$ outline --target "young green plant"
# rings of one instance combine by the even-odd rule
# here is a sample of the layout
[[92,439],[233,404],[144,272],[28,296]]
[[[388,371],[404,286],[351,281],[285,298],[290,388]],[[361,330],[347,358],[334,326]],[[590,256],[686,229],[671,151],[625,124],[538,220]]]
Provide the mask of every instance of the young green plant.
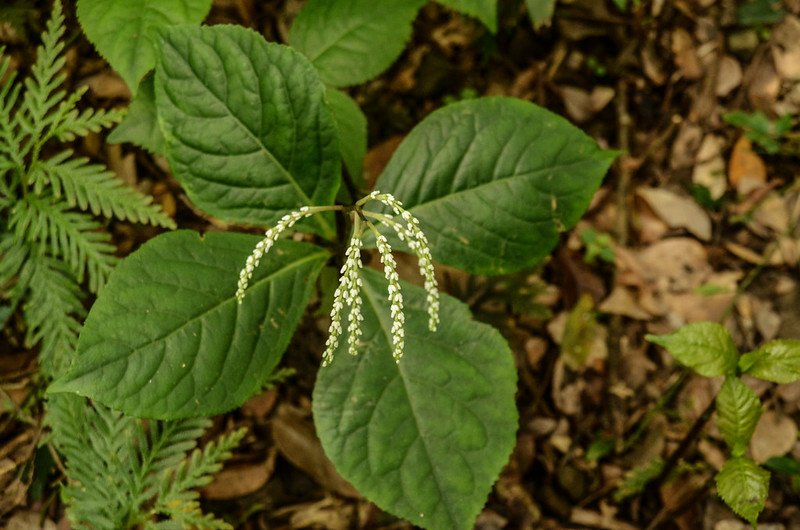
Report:
[[[314,420],[324,449],[343,477],[380,507],[427,529],[470,529],[514,445],[517,420],[515,401],[516,375],[511,350],[497,330],[473,320],[467,306],[437,290],[432,260],[479,274],[506,274],[538,264],[582,214],[616,154],[599,149],[595,142],[561,118],[530,103],[509,98],[481,98],[450,105],[432,114],[408,134],[377,181],[376,191],[350,205],[335,203],[342,180],[341,132],[330,109],[329,93],[309,59],[290,48],[265,42],[256,32],[233,26],[177,27],[160,30],[154,83],[155,105],[170,167],[197,208],[230,223],[272,228],[261,237],[244,233],[175,231],[153,238],[120,263],[88,314],[70,373],[50,386],[50,393],[76,393],[127,413],[153,418],[174,419],[215,414],[235,408],[260,389],[280,361],[310,301],[316,280],[340,238],[348,242],[340,291],[334,298],[331,329],[313,395]],[[399,280],[392,250],[409,251],[418,256],[423,288]],[[278,238],[289,227],[309,233],[315,244]],[[375,252],[384,270],[358,266],[363,257]],[[351,220],[352,230],[337,237],[335,214]],[[220,75],[218,64],[247,65]]]
[[771,340],[753,351],[740,355],[728,330],[722,325],[709,322],[700,322],[686,325],[669,335],[648,335],[646,340],[662,346],[682,364],[705,377],[725,377],[724,382],[716,400],[717,426],[732,455],[716,476],[717,489],[721,498],[738,514],[755,526],[758,516],[764,508],[769,488],[770,473],[747,456],[747,448],[762,412],[761,402],[753,390],[742,381],[741,376],[746,375],[777,383],[789,383],[800,380],[800,340]]

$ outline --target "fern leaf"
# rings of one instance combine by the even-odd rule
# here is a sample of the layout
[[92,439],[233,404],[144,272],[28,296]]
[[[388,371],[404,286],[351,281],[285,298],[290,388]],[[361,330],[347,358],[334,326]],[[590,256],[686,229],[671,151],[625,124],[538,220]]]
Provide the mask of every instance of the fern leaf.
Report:
[[231,457],[231,450],[239,443],[246,432],[244,428],[222,436],[215,442],[210,442],[203,450],[195,449],[191,455],[174,468],[173,472],[162,476],[159,493],[153,511],[168,516],[177,521],[200,528],[230,528],[227,524],[201,513],[197,499],[199,495],[192,489],[208,484],[211,480],[211,476],[221,468],[223,462]]
[[131,450],[129,438],[139,421],[114,412],[100,405],[90,406],[87,399],[74,395],[63,394],[49,397],[46,421],[52,432],[52,440],[56,447],[65,456],[69,480],[62,493],[69,507],[67,512],[71,525],[76,528],[100,530],[116,530],[128,528],[133,511],[129,481],[124,478],[129,471],[127,464]]
[[151,422],[149,428],[148,436],[139,442],[140,455],[137,472],[141,486],[141,492],[140,502],[143,503],[157,494],[162,475],[181,463],[188,452],[196,448],[198,440],[211,425],[211,421],[206,418],[190,418],[176,421]]
[[112,254],[116,248],[109,241],[109,236],[100,230],[100,225],[89,216],[78,212],[68,211],[68,204],[60,203],[48,197],[39,198],[29,194],[26,198],[15,204],[10,213],[9,227],[17,236],[30,242],[48,248],[52,256],[61,257],[70,267],[80,283],[87,275],[90,290],[97,293],[105,283],[117,259]]
[[31,75],[25,82],[26,91],[23,97],[21,112],[17,113],[17,121],[27,134],[36,139],[41,138],[43,131],[53,123],[46,116],[65,99],[65,92],[57,89],[62,85],[65,78],[61,71],[65,64],[65,59],[63,55],[64,45],[62,39],[64,32],[64,19],[60,2],[56,0],[53,4],[51,16],[47,23],[45,31],[42,36],[42,43],[37,50],[37,58],[31,69]]
[[76,138],[85,136],[90,132],[98,132],[102,129],[110,127],[121,122],[125,115],[125,111],[120,109],[103,110],[86,109],[80,113],[72,105],[57,121],[55,125],[50,132],[53,136],[62,141],[70,141]]
[[86,158],[70,158],[73,154],[71,150],[66,150],[49,159],[39,161],[31,168],[30,181],[36,193],[42,193],[49,184],[56,198],[64,197],[69,206],[91,211],[96,215],[171,228],[175,227],[174,221],[162,211],[160,207],[152,204],[152,198],[140,193],[124,184],[118,177],[98,164],[90,164]]
[[76,347],[82,319],[85,315],[85,310],[82,304],[82,292],[72,273],[61,261],[30,252],[20,275],[20,282],[28,288],[27,300],[23,307],[24,317],[28,327],[25,341],[29,347],[41,342],[42,347],[39,356],[40,366],[46,376],[56,376],[64,371]]

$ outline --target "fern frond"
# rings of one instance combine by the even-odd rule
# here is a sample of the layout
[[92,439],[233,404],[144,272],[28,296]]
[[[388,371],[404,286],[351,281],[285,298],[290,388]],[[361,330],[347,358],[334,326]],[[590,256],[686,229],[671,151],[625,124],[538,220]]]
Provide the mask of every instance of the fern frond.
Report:
[[52,120],[48,118],[48,114],[60,104],[66,96],[65,91],[57,89],[63,84],[65,76],[61,71],[65,64],[65,59],[63,55],[64,45],[62,39],[64,32],[64,18],[60,1],[55,1],[53,5],[51,16],[47,23],[46,29],[42,36],[42,43],[37,50],[37,58],[31,69],[31,76],[25,80],[25,92],[22,103],[21,112],[16,114],[17,122],[24,131],[34,139],[40,139],[44,130],[52,124]]
[[182,462],[186,454],[197,447],[197,441],[212,423],[209,419],[200,417],[173,421],[152,422],[146,435],[141,438],[138,444],[139,450],[139,458],[137,469],[141,494],[140,503],[144,503],[157,494],[162,475]]
[[21,238],[49,249],[51,255],[62,258],[71,268],[80,283],[84,276],[88,277],[89,287],[92,292],[98,292],[105,283],[117,259],[113,255],[115,248],[109,241],[109,235],[101,231],[99,223],[86,214],[70,211],[67,204],[54,201],[52,197],[36,197],[31,194],[17,202],[11,210],[9,220],[9,229]]
[[42,346],[39,355],[40,368],[46,376],[57,376],[65,370],[76,347],[82,321],[85,316],[85,310],[82,304],[82,292],[72,273],[62,261],[28,251],[27,259],[20,274],[20,284],[27,287],[28,294],[26,302],[23,306],[24,317],[27,324],[26,344],[30,347],[40,342]]
[[228,524],[202,514],[197,501],[199,494],[192,489],[208,484],[211,480],[211,476],[221,468],[223,462],[230,458],[232,449],[238,444],[246,433],[246,429],[240,429],[227,435],[222,436],[215,442],[210,442],[203,450],[195,449],[190,456],[177,465],[172,473],[163,475],[153,512],[166,515],[186,525],[209,529],[230,528]]
[[69,508],[67,514],[73,528],[101,530],[117,530],[127,528],[129,519],[134,511],[129,484],[125,477],[129,471],[127,463],[131,455],[130,437],[140,421],[112,411],[100,405],[90,406],[87,399],[75,395],[61,394],[50,396],[45,422],[51,428],[53,443],[66,459],[69,481],[62,491]]
[[[0,151],[3,155],[4,163],[0,173],[14,167],[22,167],[24,161],[18,147],[22,140],[15,129],[13,122],[13,111],[19,99],[21,85],[15,82],[17,72],[13,72],[0,88]],[[11,63],[9,57],[3,57],[0,61],[0,80],[8,74]],[[0,48],[0,55],[5,51]]]
[[112,109],[108,110],[100,109],[86,109],[80,113],[72,105],[67,109],[65,105],[66,112],[58,118],[55,125],[50,132],[53,136],[62,141],[70,141],[76,138],[85,136],[90,132],[98,132],[102,129],[110,127],[121,122],[125,115],[125,111],[121,109]]
[[119,219],[171,228],[175,227],[174,221],[162,211],[160,207],[152,204],[152,197],[147,196],[124,184],[118,177],[98,164],[90,164],[86,158],[70,158],[73,154],[71,150],[65,150],[47,160],[39,161],[31,167],[30,181],[36,193],[42,193],[48,185],[52,187],[52,191],[56,198],[64,197],[69,206],[91,211],[95,215],[102,215],[108,218],[115,217]]

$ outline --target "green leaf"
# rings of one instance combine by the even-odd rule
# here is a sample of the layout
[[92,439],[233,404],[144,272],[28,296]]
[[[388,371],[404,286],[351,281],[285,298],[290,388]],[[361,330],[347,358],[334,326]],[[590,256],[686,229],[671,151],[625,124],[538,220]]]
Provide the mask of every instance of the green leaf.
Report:
[[142,147],[154,154],[164,155],[164,137],[159,126],[155,98],[154,78],[150,76],[143,80],[135,97],[132,101],[123,120],[109,135],[107,139],[109,143],[131,143]]
[[778,383],[790,383],[800,380],[800,340],[790,339],[769,341],[754,351],[744,354],[739,361],[740,369],[745,373],[761,379]]
[[526,4],[529,16],[534,27],[537,29],[542,26],[549,25],[553,15],[556,3],[556,0],[526,0]]
[[742,457],[736,457],[727,461],[721,470],[716,476],[718,494],[732,510],[748,521],[755,527],[758,515],[763,510],[768,492],[770,476],[769,472],[763,469],[750,459]]
[[594,141],[562,118],[531,103],[512,98],[492,97],[454,103],[431,114],[406,137],[377,181],[376,189],[394,194],[417,217],[430,242],[433,256],[437,261],[479,274],[504,274],[532,266],[548,256],[562,232],[572,226],[584,212],[616,153],[599,149]]
[[387,284],[380,273],[364,269],[363,303],[364,333],[360,355],[348,356],[346,343],[341,345],[330,367],[320,369],[313,398],[315,424],[324,448],[342,476],[383,509],[428,529],[471,529],[515,443],[517,415],[515,404],[516,373],[511,352],[501,335],[490,326],[473,321],[466,306],[445,295],[441,301],[441,327],[436,333],[429,332],[424,289],[402,283],[405,305],[405,354],[397,365],[391,356],[391,320],[386,298]]
[[382,73],[399,57],[412,32],[412,23],[425,0],[381,0],[379,13],[373,0],[309,0],[292,25],[289,37],[290,44],[309,58],[318,71],[324,82],[337,87],[360,84]]
[[751,438],[762,412],[761,404],[755,392],[737,377],[727,377],[716,399],[717,425],[734,457],[744,456]]
[[238,273],[259,238],[250,235],[230,233],[208,233],[202,238],[192,231],[180,231],[161,235],[149,241],[117,266],[106,287],[91,309],[79,341],[76,359],[67,375],[50,386],[50,392],[75,392],[132,415],[168,419],[220,413],[239,405],[258,389],[279,361],[305,308],[316,276],[327,257],[326,252],[312,245],[282,241],[262,260],[242,305],[237,304],[235,296]]
[[738,358],[738,353],[728,330],[722,325],[710,322],[699,322],[686,325],[680,328],[672,334],[659,336],[653,335],[647,335],[646,340],[664,347],[682,364],[694,370],[701,375],[711,377],[735,374]]
[[[176,176],[194,203],[205,211],[226,221],[266,226],[274,224],[282,215],[301,206],[331,204],[340,184],[341,164],[335,123],[325,102],[325,89],[313,68],[303,56],[288,47],[269,43],[253,31],[234,26],[172,28],[164,31],[156,77],[156,98],[159,118],[166,140],[167,157]],[[333,236],[332,217],[314,216],[323,235]]]
[[207,15],[211,7],[212,0],[127,0],[123,2],[115,0],[78,0],[77,13],[81,26],[89,39],[100,53],[121,76],[134,95],[143,76],[156,65],[156,52],[155,35],[159,29],[179,24],[199,24]]
[[364,182],[363,175],[363,161],[367,151],[367,120],[357,103],[345,93],[328,87],[327,94],[328,103],[336,122],[342,159],[349,173],[356,185],[363,186]]
[[473,16],[482,22],[492,33],[496,33],[497,29],[497,0],[435,0],[439,3],[462,13]]

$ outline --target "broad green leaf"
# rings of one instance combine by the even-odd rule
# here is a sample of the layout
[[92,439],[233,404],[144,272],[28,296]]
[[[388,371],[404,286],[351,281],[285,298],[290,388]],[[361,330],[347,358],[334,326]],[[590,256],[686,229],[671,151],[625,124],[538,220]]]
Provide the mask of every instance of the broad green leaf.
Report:
[[501,335],[492,327],[473,321],[466,306],[445,295],[441,301],[441,327],[435,334],[428,331],[424,289],[402,283],[406,306],[405,352],[398,365],[391,356],[391,321],[386,298],[387,284],[380,273],[365,269],[363,293],[364,325],[363,343],[358,357],[348,356],[346,343],[338,349],[332,365],[319,371],[313,399],[315,422],[323,447],[344,478],[380,507],[425,528],[440,530],[471,529],[514,445],[517,417],[515,403],[516,373],[511,352]]
[[460,12],[474,17],[481,21],[492,33],[496,33],[497,29],[497,0],[435,0],[439,3]]
[[[159,117],[166,140],[166,153],[172,169],[194,203],[205,211],[226,221],[266,226],[274,224],[283,214],[302,206],[331,204],[339,187],[341,165],[335,122],[325,102],[325,89],[313,68],[303,56],[290,48],[266,42],[258,33],[236,26],[170,28],[162,33],[161,52],[156,72],[156,99]],[[315,216],[317,229],[324,235],[333,236],[332,217]]]
[[337,126],[341,155],[348,172],[356,185],[363,186],[363,161],[367,151],[367,120],[357,103],[345,93],[330,87],[327,91],[327,98]]
[[76,359],[66,376],[51,385],[50,392],[75,392],[131,415],[165,419],[216,414],[240,405],[262,385],[280,359],[305,309],[315,279],[328,254],[316,246],[281,240],[262,261],[253,278],[243,303],[238,305],[235,296],[238,273],[259,238],[244,234],[211,232],[202,237],[190,230],[164,234],[149,241],[117,266],[104,290],[91,309],[79,341]]
[[662,346],[682,364],[694,370],[701,375],[711,377],[734,374],[736,370],[738,359],[738,353],[730,334],[724,326],[710,322],[698,322],[682,326],[672,334],[659,336],[647,334],[646,339],[651,342]]
[[761,379],[778,383],[790,383],[800,380],[800,340],[791,339],[769,341],[754,351],[744,354],[739,361],[739,366],[742,372]]
[[616,154],[599,149],[596,142],[562,118],[529,102],[506,97],[492,97],[459,102],[432,113],[406,137],[377,181],[376,189],[394,194],[420,221],[430,243],[434,259],[477,274],[504,274],[532,266],[548,256],[562,232],[572,226],[584,212]]
[[309,0],[294,22],[290,30],[289,41],[292,47],[306,55],[319,72],[323,82],[339,87],[360,84],[382,73],[399,57],[412,32],[412,23],[425,0],[382,0],[378,5],[372,0]]
[[156,65],[156,53],[155,36],[159,29],[179,24],[198,24],[207,16],[213,0],[77,0],[77,14],[81,25],[88,38],[95,46],[98,51],[124,79],[133,94],[135,95],[140,79]]
[[554,11],[556,3],[556,0],[526,0],[526,4],[529,16],[534,27],[535,28],[550,24]]
[[769,472],[763,469],[750,459],[743,457],[736,457],[727,461],[721,470],[716,476],[716,482],[719,495],[736,513],[747,520],[755,527],[758,515],[763,510],[768,492],[770,476]]
[[111,133],[108,137],[109,143],[131,143],[142,147],[154,154],[163,155],[164,151],[164,137],[159,127],[155,99],[154,81],[152,75],[142,81],[136,96],[132,101],[123,120]]
[[716,399],[717,425],[724,439],[731,450],[732,454],[737,457],[744,455],[751,438],[762,412],[761,404],[755,392],[738,378],[739,377],[727,377]]

